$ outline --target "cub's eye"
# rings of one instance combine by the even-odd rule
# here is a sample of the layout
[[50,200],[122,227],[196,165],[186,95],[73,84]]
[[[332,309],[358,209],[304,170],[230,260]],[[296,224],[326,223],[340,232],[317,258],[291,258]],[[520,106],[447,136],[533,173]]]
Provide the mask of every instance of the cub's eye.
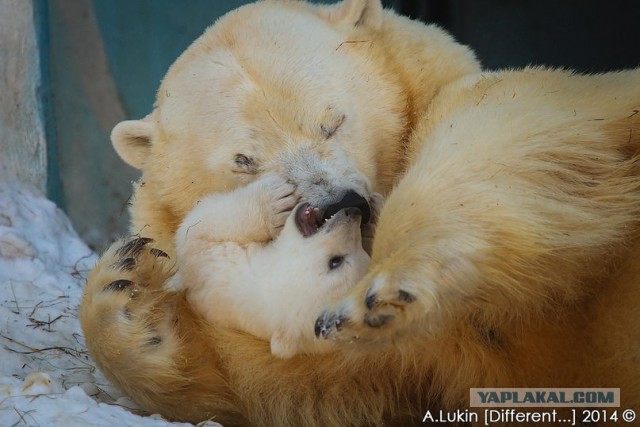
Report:
[[258,165],[255,159],[251,157],[239,153],[234,156],[234,166],[233,171],[239,173],[256,174],[258,171]]
[[345,256],[333,256],[329,261],[328,265],[330,270],[332,270],[338,268],[343,265]]

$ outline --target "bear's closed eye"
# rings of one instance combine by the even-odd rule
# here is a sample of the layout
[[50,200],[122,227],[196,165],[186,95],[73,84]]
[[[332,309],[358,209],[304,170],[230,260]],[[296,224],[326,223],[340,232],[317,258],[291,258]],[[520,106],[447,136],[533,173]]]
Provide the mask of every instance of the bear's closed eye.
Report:
[[258,171],[258,165],[255,159],[246,155],[238,153],[234,158],[234,166],[235,164],[234,172],[243,173],[256,174]]

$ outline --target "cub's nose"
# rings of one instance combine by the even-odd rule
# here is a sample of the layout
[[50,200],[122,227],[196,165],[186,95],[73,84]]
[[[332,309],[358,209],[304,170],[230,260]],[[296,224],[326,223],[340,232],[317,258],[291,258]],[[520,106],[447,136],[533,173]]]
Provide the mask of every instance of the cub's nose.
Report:
[[371,215],[371,209],[368,200],[353,190],[348,190],[344,195],[340,201],[326,207],[323,216],[324,219],[328,219],[336,213],[345,208],[355,208],[361,212],[362,218],[362,224],[365,224],[369,222]]

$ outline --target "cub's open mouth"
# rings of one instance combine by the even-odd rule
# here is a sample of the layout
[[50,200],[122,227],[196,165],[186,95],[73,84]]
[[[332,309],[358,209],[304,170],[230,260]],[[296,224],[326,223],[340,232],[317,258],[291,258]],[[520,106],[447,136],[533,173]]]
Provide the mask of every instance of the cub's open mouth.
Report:
[[312,206],[308,203],[301,204],[295,213],[295,222],[302,235],[306,237],[316,233],[325,221],[325,220],[320,209]]
[[310,205],[309,203],[304,203],[299,206],[295,213],[295,222],[302,235],[306,237],[313,235],[321,228],[337,213],[343,209],[354,208],[358,210],[358,215],[361,216],[361,224],[366,224],[369,220],[371,215],[369,203],[362,196],[352,197],[348,194],[339,202],[324,209]]

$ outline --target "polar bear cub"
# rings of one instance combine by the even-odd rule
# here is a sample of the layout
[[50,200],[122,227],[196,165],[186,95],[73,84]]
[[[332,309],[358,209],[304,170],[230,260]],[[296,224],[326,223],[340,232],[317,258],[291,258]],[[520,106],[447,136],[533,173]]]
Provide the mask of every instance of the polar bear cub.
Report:
[[[363,248],[361,229],[361,212],[356,208],[342,209],[322,224],[317,210],[308,204],[298,202],[294,187],[275,174],[271,174],[247,186],[225,193],[211,195],[202,200],[185,218],[176,235],[177,251],[180,279],[173,281],[188,284],[187,297],[191,305],[209,321],[217,325],[238,329],[270,341],[272,355],[286,359],[300,353],[320,353],[329,351],[333,345],[328,341],[315,339],[313,325],[324,304],[343,294],[365,275],[371,258]],[[372,200],[378,208],[382,200],[379,195],[373,195]]]

